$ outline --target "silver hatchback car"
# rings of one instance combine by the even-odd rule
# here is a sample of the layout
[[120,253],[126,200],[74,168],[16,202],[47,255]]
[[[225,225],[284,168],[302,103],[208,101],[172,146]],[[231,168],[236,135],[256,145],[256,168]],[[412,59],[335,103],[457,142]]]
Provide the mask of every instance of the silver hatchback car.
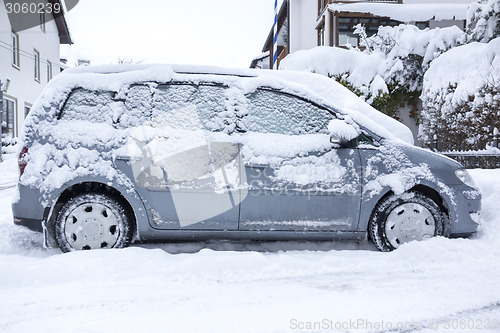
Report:
[[49,83],[26,119],[19,161],[18,195],[13,204],[14,223],[44,232],[45,245],[66,251],[125,247],[133,241],[218,239],[295,240],[371,239],[381,251],[390,251],[407,242],[438,236],[468,236],[478,228],[481,195],[465,169],[453,160],[411,145],[411,134],[407,128],[373,109],[331,79],[315,74],[273,71],[138,65],[93,67],[68,70]]

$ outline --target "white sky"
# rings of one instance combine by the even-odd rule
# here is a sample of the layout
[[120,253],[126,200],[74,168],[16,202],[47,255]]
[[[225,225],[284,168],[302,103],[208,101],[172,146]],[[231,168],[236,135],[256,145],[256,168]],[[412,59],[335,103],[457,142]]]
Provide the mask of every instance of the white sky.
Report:
[[136,61],[141,60],[145,63],[176,63],[247,68],[254,57],[259,55],[273,23],[274,15],[274,0],[143,0],[139,1],[127,0],[80,0],[77,6],[68,13],[66,17],[74,45],[61,47],[61,57],[66,57],[72,65],[78,58],[89,59],[94,64],[103,64],[116,63],[118,57],[131,58]]

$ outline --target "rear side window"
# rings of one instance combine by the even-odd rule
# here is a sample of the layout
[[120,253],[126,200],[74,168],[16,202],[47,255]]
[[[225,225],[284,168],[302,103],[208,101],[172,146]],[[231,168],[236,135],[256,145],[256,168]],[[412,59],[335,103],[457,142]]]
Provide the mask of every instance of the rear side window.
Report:
[[154,127],[167,127],[190,130],[206,129],[212,131],[222,131],[224,128],[224,120],[227,100],[224,95],[226,88],[221,86],[182,84],[174,84],[170,85],[159,85],[153,97],[152,106],[152,117],[151,122]]
[[328,134],[328,123],[335,118],[332,113],[309,102],[292,95],[276,91],[261,89],[247,96],[248,100],[248,115],[246,116],[245,127],[250,131],[264,133],[272,133],[292,135],[321,133]]
[[93,91],[80,88],[73,91],[68,98],[62,111],[60,118],[64,120],[85,120],[97,123],[106,123],[113,124],[113,114],[110,106],[113,101],[114,93],[109,91]]
[[146,85],[133,85],[128,89],[127,96],[124,102],[123,112],[118,119],[118,126],[125,128],[144,125],[149,121],[151,113],[152,101],[152,88]]

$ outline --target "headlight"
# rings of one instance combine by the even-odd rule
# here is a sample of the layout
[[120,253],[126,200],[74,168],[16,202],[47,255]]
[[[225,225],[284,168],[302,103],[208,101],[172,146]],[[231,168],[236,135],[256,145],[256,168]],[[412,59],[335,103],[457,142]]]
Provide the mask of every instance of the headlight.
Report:
[[455,171],[455,175],[465,184],[471,187],[476,188],[477,188],[472,178],[468,172],[464,169],[459,169]]

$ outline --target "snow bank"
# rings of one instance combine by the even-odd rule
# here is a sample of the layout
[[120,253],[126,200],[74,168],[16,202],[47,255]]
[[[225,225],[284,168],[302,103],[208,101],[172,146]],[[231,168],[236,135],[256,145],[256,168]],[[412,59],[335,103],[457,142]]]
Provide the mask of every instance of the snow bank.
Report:
[[369,86],[377,74],[381,72],[380,68],[384,61],[384,55],[379,52],[372,54],[365,53],[350,49],[336,48],[324,46],[320,46],[309,50],[301,50],[293,53],[286,57],[280,64],[280,70],[291,70],[311,72],[326,76],[333,75],[341,75],[348,72],[347,80],[357,87],[365,86]]
[[[67,332],[69,326],[73,332],[110,331],[133,332],[139,331],[156,332],[285,332],[293,330],[298,323],[333,322],[332,328],[318,330],[337,331],[334,324],[360,320],[360,325],[350,331],[379,332],[380,322],[391,323],[393,330],[400,322],[421,327],[423,332],[447,331],[444,326],[474,318],[482,325],[499,318],[500,278],[498,263],[500,259],[500,218],[498,214],[500,170],[469,170],[483,193],[482,224],[477,234],[469,239],[435,238],[427,241],[406,243],[393,253],[381,253],[368,243],[316,242],[214,242],[141,245],[119,250],[87,251],[63,254],[55,250],[44,250],[41,244],[41,235],[13,225],[9,206],[14,190],[0,190],[0,327],[3,332]],[[15,155],[0,164],[0,175],[15,174]],[[484,331],[497,332],[497,327]]]

